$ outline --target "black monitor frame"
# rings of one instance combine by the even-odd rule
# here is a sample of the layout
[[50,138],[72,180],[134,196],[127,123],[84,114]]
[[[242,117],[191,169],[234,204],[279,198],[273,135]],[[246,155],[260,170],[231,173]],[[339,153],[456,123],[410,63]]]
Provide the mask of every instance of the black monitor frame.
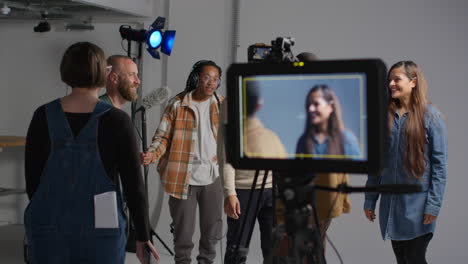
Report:
[[[354,60],[338,60],[306,62],[247,64],[232,64],[227,71],[228,122],[226,126],[226,159],[237,169],[263,169],[283,171],[339,172],[358,173],[369,173],[378,172],[383,166],[384,155],[388,134],[388,124],[387,120],[388,110],[388,90],[386,86],[386,65],[379,59],[358,59]],[[241,156],[240,113],[240,91],[239,78],[243,77],[263,75],[304,74],[330,74],[332,73],[338,74],[355,73],[361,73],[366,75],[366,93],[365,97],[367,108],[367,160],[333,159],[308,159],[303,158],[289,159],[272,159]]]

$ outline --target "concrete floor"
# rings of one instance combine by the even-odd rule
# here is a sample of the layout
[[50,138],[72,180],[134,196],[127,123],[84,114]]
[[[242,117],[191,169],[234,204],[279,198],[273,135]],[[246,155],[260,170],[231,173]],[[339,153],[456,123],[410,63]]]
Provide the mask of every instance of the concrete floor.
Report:
[[[23,249],[24,225],[16,224],[0,223],[0,263],[5,264],[24,264]],[[159,264],[174,264],[173,258],[165,248],[155,239],[155,245],[161,258]],[[127,252],[125,264],[140,264],[134,253],[129,253]],[[248,263],[261,263],[260,259],[256,256],[255,251],[250,254]],[[220,255],[221,255],[221,248],[218,244],[217,251],[217,257],[215,263],[222,263]],[[193,253],[193,260],[195,261],[197,252],[197,248],[194,248]],[[172,242],[168,246],[172,249]],[[225,247],[224,240],[221,246]],[[168,241],[164,242],[168,244]],[[154,260],[152,263],[156,263]]]
[[[5,264],[24,264],[23,249],[24,227],[23,225],[15,224],[5,224],[1,223],[4,225],[0,225],[0,263]],[[172,257],[165,251],[163,247],[158,245],[159,252],[161,259],[160,263],[162,264],[171,263]],[[125,264],[138,264],[139,262],[134,253],[127,253]]]
[[23,260],[23,245],[24,229],[23,225],[10,224],[6,225],[0,225],[0,263],[16,264],[25,263]]

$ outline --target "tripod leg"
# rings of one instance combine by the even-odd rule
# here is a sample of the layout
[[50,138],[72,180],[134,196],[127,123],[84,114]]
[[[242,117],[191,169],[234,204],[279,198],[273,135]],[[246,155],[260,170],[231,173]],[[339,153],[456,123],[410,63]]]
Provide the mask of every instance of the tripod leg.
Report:
[[[239,251],[240,245],[241,245],[242,235],[246,226],[247,217],[248,217],[251,205],[251,200],[253,199],[253,195],[260,170],[256,170],[255,174],[250,191],[249,196],[247,203],[246,210],[245,212],[247,212],[246,216],[242,219],[240,227],[240,230],[238,230],[236,242],[235,243],[233,255],[237,255]],[[254,218],[255,220],[255,215]]]
[[164,247],[171,255],[172,256],[174,256],[173,250],[172,252],[170,249],[165,243],[154,230],[151,230],[151,235],[154,236],[152,235],[156,236],[156,237]]
[[324,246],[322,242],[322,236],[325,236],[325,234],[322,234],[320,229],[320,225],[318,217],[316,204],[314,198],[314,201],[312,205],[313,209],[313,213],[315,225],[316,227],[316,231],[318,234],[317,244],[319,245],[318,248],[319,252],[320,250],[318,261],[320,262],[318,263],[326,264],[326,262],[324,253]]

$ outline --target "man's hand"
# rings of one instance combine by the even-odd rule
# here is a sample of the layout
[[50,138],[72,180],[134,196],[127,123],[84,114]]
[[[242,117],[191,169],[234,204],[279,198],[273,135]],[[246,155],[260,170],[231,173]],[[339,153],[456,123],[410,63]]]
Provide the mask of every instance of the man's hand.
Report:
[[436,220],[437,216],[430,215],[428,214],[424,214],[423,224],[428,225],[426,224],[430,224]]
[[151,163],[152,159],[152,153],[150,152],[144,152],[140,153],[140,158],[141,164],[145,165],[149,165]]
[[239,215],[241,214],[240,207],[240,203],[236,195],[231,195],[227,197],[226,196],[224,203],[224,210],[226,214],[230,217],[234,219],[239,219]]
[[374,222],[374,221],[376,217],[375,212],[373,210],[369,210],[365,209],[364,212],[366,216],[369,221]]

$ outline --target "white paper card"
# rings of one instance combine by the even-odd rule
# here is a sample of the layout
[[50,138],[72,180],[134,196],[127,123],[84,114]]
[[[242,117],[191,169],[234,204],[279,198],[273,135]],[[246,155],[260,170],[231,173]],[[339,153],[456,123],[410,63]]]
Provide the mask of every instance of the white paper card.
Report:
[[117,202],[115,190],[110,192],[107,192],[95,195],[94,197],[95,219],[95,228],[118,228]]

